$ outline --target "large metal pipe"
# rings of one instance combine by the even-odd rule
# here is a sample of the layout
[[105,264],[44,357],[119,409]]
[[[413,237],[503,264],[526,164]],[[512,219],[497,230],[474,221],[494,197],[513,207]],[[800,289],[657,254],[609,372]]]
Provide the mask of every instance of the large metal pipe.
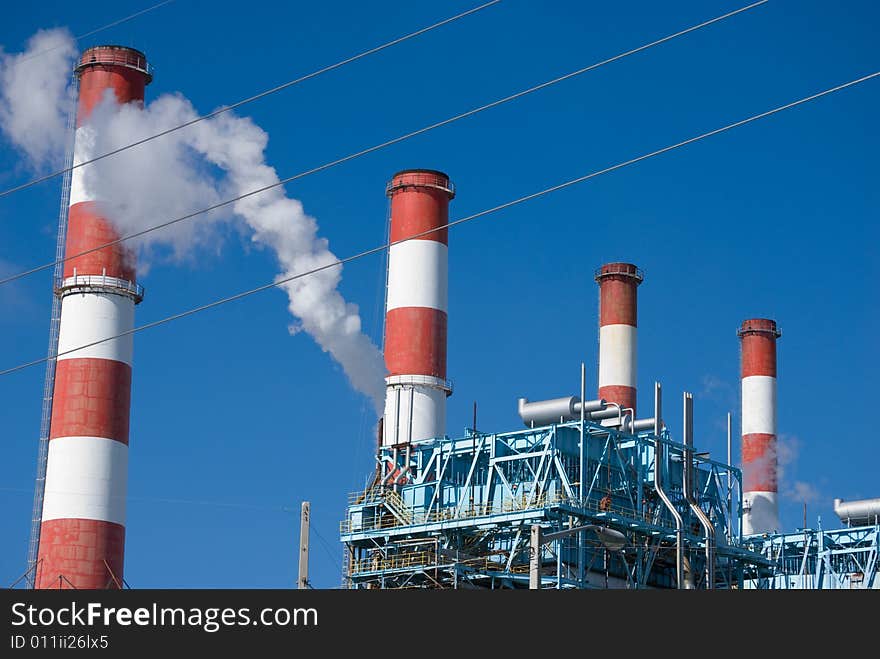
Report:
[[[585,448],[585,419],[586,413],[585,409],[586,405],[586,372],[585,363],[581,362],[580,397],[579,454],[578,481],[578,498],[580,506],[584,505]],[[581,532],[578,538],[578,583],[582,585],[584,581],[586,557],[585,546],[585,534]]]
[[[727,470],[727,517],[728,521],[727,526],[727,538],[728,542],[732,542],[733,534],[732,505],[732,473],[730,469]],[[727,414],[727,465],[732,466],[732,415],[729,411]]]
[[876,498],[852,501],[846,502],[839,498],[834,498],[834,511],[838,516],[842,522],[848,524],[849,526],[874,525],[880,524],[880,498]]
[[601,421],[601,425],[608,427],[619,427],[623,432],[635,433],[653,429],[655,425],[654,417],[642,419],[638,419],[633,423],[630,417],[628,416],[622,419],[612,418],[605,419]]
[[607,403],[608,407],[605,409],[589,413],[586,419],[593,421],[599,421],[607,419],[620,419],[622,415],[620,407],[614,403]]
[[683,544],[682,517],[674,506],[663,488],[662,471],[664,450],[665,446],[659,437],[662,425],[661,417],[662,413],[662,394],[660,382],[655,382],[654,401],[655,412],[654,417],[655,421],[654,430],[655,443],[654,460],[654,483],[655,489],[663,502],[675,520],[676,532],[676,587],[680,590],[683,586],[683,569],[684,561]]
[[693,394],[685,392],[683,396],[683,422],[685,450],[682,463],[683,467],[683,489],[686,500],[691,510],[697,517],[704,530],[706,570],[706,589],[714,589],[715,575],[715,529],[711,521],[700,507],[695,497],[695,484],[693,458]]
[[552,399],[530,402],[525,398],[518,398],[518,412],[524,424],[528,427],[532,427],[576,420],[580,418],[582,411],[592,419],[592,413],[604,410],[607,404],[603,399],[582,402],[577,396],[570,396]]
[[645,419],[637,419],[634,423],[630,425],[630,431],[634,433],[646,430],[652,429],[655,425],[655,418],[647,418]]

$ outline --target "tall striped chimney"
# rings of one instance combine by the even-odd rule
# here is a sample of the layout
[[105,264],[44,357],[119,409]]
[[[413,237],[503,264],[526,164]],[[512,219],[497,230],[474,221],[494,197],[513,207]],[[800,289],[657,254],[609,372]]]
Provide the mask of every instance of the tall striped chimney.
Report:
[[[62,299],[57,363],[35,588],[121,589],[123,581],[131,374],[133,343],[131,334],[66,354],[61,353],[133,329],[135,305],[141,301],[144,291],[136,284],[134,254],[119,244],[66,261],[63,280],[56,292]],[[110,90],[117,103],[143,103],[145,86],[152,80],[144,54],[134,49],[117,46],[98,46],[85,50],[75,71],[79,84],[74,164],[93,158],[95,127],[87,123],[91,113]],[[81,167],[72,174],[66,253],[71,256],[120,238],[110,222],[101,215],[94,193],[86,187]]]
[[643,272],[631,263],[607,263],[596,271],[595,278],[600,290],[599,333],[599,358],[598,397],[617,404],[624,408],[631,408],[635,419],[637,384],[637,289],[643,280]]
[[[414,169],[397,172],[387,186],[386,193],[391,200],[391,218],[384,349],[387,371],[383,439],[383,446],[406,444],[412,441],[445,435],[446,399],[453,391],[446,377],[447,299],[448,206],[455,193],[447,175],[435,170]],[[393,243],[413,237],[405,242]]]
[[737,333],[741,340],[742,412],[743,526],[743,535],[773,531],[779,529],[778,504],[777,467],[776,378],[777,372],[776,341],[781,335],[775,321],[767,319],[751,319],[743,322]]

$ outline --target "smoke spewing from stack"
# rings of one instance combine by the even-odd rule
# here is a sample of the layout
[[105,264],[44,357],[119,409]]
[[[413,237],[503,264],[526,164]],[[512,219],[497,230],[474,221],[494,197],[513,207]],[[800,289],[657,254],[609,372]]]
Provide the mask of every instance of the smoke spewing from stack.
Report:
[[[194,244],[216,241],[218,223],[227,220],[244,221],[255,244],[271,248],[281,269],[278,278],[286,278],[339,261],[320,234],[317,220],[305,212],[301,202],[287,196],[275,169],[266,162],[267,133],[250,120],[227,112],[89,166],[85,178],[98,189],[110,214],[125,233],[132,233],[156,223],[158,218],[173,218],[258,189],[271,188],[233,203],[225,213],[210,213],[144,237],[173,247],[178,256],[191,254]],[[288,294],[288,307],[296,322],[289,327],[292,335],[304,330],[342,367],[352,386],[369,398],[378,417],[384,401],[384,369],[380,350],[363,331],[358,306],[346,301],[339,290],[343,267],[337,266],[280,285]],[[142,110],[135,108],[99,108],[102,129],[97,148],[102,154],[175,125],[194,121],[199,115],[187,100],[177,95],[164,95]],[[140,186],[124,186],[125,173],[137,172]],[[222,178],[211,174],[210,169],[222,171]]]
[[[132,368],[133,339],[132,334],[58,356],[35,587],[84,589],[121,588],[123,580],[130,399]],[[142,290],[136,285],[134,254],[119,244],[66,261],[59,293],[62,300],[58,353],[62,353],[133,329],[135,305],[142,300]],[[107,94],[115,104],[143,104],[145,86],[152,80],[144,54],[129,47],[101,46],[85,50],[76,69],[79,85],[74,163],[92,158],[95,129],[86,122]],[[97,195],[84,184],[81,168],[73,172],[65,254],[73,255],[117,239],[120,235],[99,209]]]
[[779,529],[778,502],[777,454],[777,364],[776,343],[781,334],[775,321],[768,319],[751,319],[743,322],[737,333],[741,340],[742,433],[743,507],[743,535],[773,531]]
[[[111,220],[117,234],[128,235],[252,191],[279,183],[277,172],[265,161],[269,135],[250,119],[226,112],[76,170],[78,183],[100,201],[103,216]],[[198,248],[219,248],[221,222],[244,222],[254,244],[273,250],[280,268],[279,278],[291,276],[338,261],[325,238],[321,238],[317,221],[305,212],[301,202],[288,196],[280,185],[230,205],[144,235],[127,243],[138,251],[141,274],[154,258],[190,259]],[[76,52],[75,41],[66,30],[41,31],[29,40],[27,51],[18,55],[0,54],[0,129],[37,171],[63,159],[66,102],[72,89],[66,85]],[[358,307],[344,299],[340,291],[342,265],[282,284],[289,298],[288,308],[294,319],[289,332],[305,331],[342,367],[353,388],[368,397],[378,417],[384,405],[385,373],[381,351],[363,331]],[[90,132],[89,151],[95,155],[110,152],[200,117],[191,103],[180,94],[164,94],[148,104],[118,104],[113,94],[99,89],[87,124],[101,129]]]
[[383,446],[403,445],[413,441],[445,436],[446,400],[452,390],[446,376],[447,312],[448,204],[455,195],[447,174],[432,170],[414,169],[397,172],[385,190],[391,201],[390,239],[392,244],[389,252],[384,351],[387,371],[383,440]]
[[[39,563],[44,575],[40,585],[56,587],[59,581],[78,587],[117,587],[122,580],[132,339],[130,335],[59,359],[55,414],[52,425]],[[74,171],[71,189],[70,229],[65,252],[71,255],[256,189],[276,185],[280,178],[264,157],[269,135],[252,121],[227,112]],[[216,241],[219,222],[244,220],[256,244],[272,248],[280,267],[281,279],[338,261],[310,215],[279,186],[229,206],[119,245],[69,261],[64,276],[78,278],[62,287],[61,352],[133,328],[133,306],[142,294],[134,279],[134,252],[150,258],[152,247],[170,248],[175,259],[190,257],[195,247]],[[143,90],[149,79],[143,54],[128,48],[108,46],[89,49],[81,61],[75,163],[114,150],[199,117],[191,103],[179,94],[166,94],[144,107]],[[23,54],[0,54],[0,129],[36,172],[62,161],[67,104],[76,90],[68,83],[78,49],[66,29],[37,32]],[[384,404],[385,371],[380,350],[363,331],[358,308],[344,299],[339,290],[342,266],[283,284],[295,322],[289,332],[306,331],[344,370],[352,386],[369,398],[378,416]],[[103,360],[110,374],[70,373],[81,359]],[[81,447],[73,456],[63,452],[68,445]]]

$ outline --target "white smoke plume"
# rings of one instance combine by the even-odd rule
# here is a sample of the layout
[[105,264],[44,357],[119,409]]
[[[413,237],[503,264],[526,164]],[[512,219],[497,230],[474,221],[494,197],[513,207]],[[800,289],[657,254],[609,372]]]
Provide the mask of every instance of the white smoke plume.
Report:
[[776,447],[777,470],[780,492],[783,497],[795,501],[807,503],[814,503],[822,498],[821,491],[813,484],[793,478],[800,452],[801,442],[797,437],[781,434],[777,438]]
[[823,499],[821,491],[811,483],[803,481],[794,481],[789,488],[783,489],[783,496],[792,500],[805,503],[814,503]]
[[801,449],[801,441],[795,436],[781,434],[776,437],[775,445],[769,446],[760,457],[753,457],[751,464],[754,471],[761,474],[776,472],[778,493],[787,500],[808,503],[813,503],[822,499],[823,495],[819,489],[811,483],[795,479],[796,469]]
[[[82,168],[82,184],[90,197],[98,200],[103,212],[123,236],[279,181],[276,171],[264,161],[269,135],[251,120],[227,112]],[[280,267],[279,280],[336,261],[326,239],[319,237],[317,221],[306,213],[301,202],[288,197],[281,186],[144,236],[136,243],[142,255],[158,247],[169,247],[178,258],[185,258],[194,248],[216,241],[218,225],[224,221],[243,221],[254,242],[273,249]],[[297,321],[291,334],[303,329],[343,368],[353,387],[369,398],[380,416],[384,398],[384,365],[381,352],[363,332],[358,307],[345,301],[338,290],[342,269],[340,265],[281,285],[288,294],[290,311]],[[118,107],[109,90],[103,102],[94,110],[85,127],[90,156],[105,153],[195,118],[198,113],[182,95],[164,95],[142,108],[134,104]],[[45,59],[42,66],[59,66],[58,58]],[[58,148],[58,144],[45,144],[45,153]],[[64,95],[64,89],[46,90]]]
[[[121,235],[129,235],[155,225],[213,205],[235,194],[231,186],[194,145],[197,131],[206,130],[205,122],[98,161],[79,170],[83,187],[90,198],[98,199],[103,213],[112,221]],[[142,108],[134,104],[118,105],[110,90],[77,133],[77,151],[90,158],[124,146],[195,118],[198,114],[187,100],[177,95],[164,95]],[[190,258],[197,247],[219,247],[218,222],[235,219],[231,205],[147,234],[128,243],[140,252],[140,271],[158,248],[170,248],[178,261]]]
[[76,48],[70,33],[66,29],[40,30],[28,40],[26,50],[18,54],[5,54],[0,47],[0,128],[10,142],[27,156],[27,164],[36,171],[62,163],[66,138],[66,118],[71,105],[73,90],[70,84]]

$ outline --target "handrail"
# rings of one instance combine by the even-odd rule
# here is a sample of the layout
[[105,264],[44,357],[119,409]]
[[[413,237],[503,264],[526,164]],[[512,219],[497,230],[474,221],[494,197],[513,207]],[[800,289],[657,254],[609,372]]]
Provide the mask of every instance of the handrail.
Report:
[[[598,501],[590,499],[581,504],[576,497],[570,497],[561,491],[541,495],[534,501],[529,503],[526,495],[514,499],[508,498],[483,504],[465,507],[459,511],[455,505],[426,513],[409,507],[396,493],[389,491],[375,499],[361,502],[360,497],[377,492],[370,491],[351,494],[351,500],[358,504],[383,504],[391,498],[391,506],[399,513],[402,506],[411,516],[410,521],[405,524],[393,516],[373,517],[371,521],[358,523],[358,530],[368,531],[465,519],[522,511],[537,510],[556,505],[565,505],[595,513],[601,513],[620,516],[630,520],[637,520],[654,525],[653,511],[640,512],[634,508],[613,504],[605,508],[601,507]],[[340,522],[340,533],[345,534],[352,532],[352,520],[348,518]]]
[[134,282],[124,279],[108,276],[104,274],[98,275],[81,275],[76,273],[72,276],[64,278],[60,284],[55,290],[56,295],[63,296],[83,291],[91,291],[97,289],[112,293],[128,294],[135,298],[136,304],[143,300],[145,292],[143,286]]
[[395,375],[385,377],[386,385],[418,385],[427,386],[446,391],[447,395],[451,395],[453,388],[453,381],[449,379],[434,376],[420,375]]
[[445,192],[453,197],[455,196],[455,188],[451,180],[447,177],[437,173],[421,172],[405,172],[400,175],[404,180],[396,180],[397,177],[393,178],[386,186],[386,197],[391,195],[396,191],[408,187],[424,187],[436,189]]
[[[144,54],[127,47],[105,46],[99,46],[87,50],[80,59],[74,70],[78,76],[83,69],[92,66],[121,66],[133,69],[143,73],[151,79],[153,75],[153,68],[147,60]],[[84,59],[89,52],[89,59]]]

